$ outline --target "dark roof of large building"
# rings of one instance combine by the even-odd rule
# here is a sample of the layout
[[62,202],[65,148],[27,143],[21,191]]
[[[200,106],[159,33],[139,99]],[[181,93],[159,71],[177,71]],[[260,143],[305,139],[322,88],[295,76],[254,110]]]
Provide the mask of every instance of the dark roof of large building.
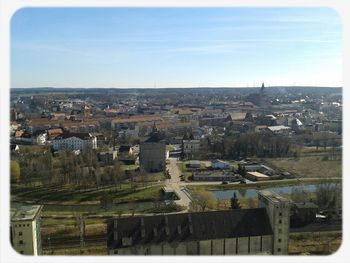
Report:
[[145,143],[153,143],[164,142],[164,139],[159,136],[152,136],[150,137],[143,142]]
[[[167,215],[147,216],[109,219],[107,229],[107,247],[110,249],[126,247],[122,242],[123,238],[132,238],[131,243],[127,246],[132,246],[146,244],[155,244],[163,242],[181,242],[199,240],[206,240],[239,237],[257,236],[266,235],[272,235],[272,230],[268,216],[265,208],[256,208],[252,209],[241,209],[218,211],[172,214]],[[114,240],[114,234],[115,230],[117,234],[117,240]]]
[[73,137],[79,138],[83,140],[89,139],[93,137],[92,136],[90,133],[75,133],[65,132],[61,134],[56,137],[55,137],[54,141],[55,140],[65,139]]

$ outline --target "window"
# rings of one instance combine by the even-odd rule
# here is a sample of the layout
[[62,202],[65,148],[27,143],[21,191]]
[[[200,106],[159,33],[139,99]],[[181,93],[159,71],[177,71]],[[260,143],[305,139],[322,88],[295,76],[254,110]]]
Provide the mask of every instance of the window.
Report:
[[20,230],[19,235],[20,236],[24,235],[23,234]]
[[281,239],[279,237],[278,242],[281,243]]
[[19,240],[19,244],[23,244],[23,240]]
[[281,248],[278,248],[278,252],[281,252]]
[[279,221],[279,224],[283,223],[282,222],[281,218]]
[[20,254],[24,254],[24,251],[20,251]]
[[282,216],[282,212],[279,212],[279,216]]

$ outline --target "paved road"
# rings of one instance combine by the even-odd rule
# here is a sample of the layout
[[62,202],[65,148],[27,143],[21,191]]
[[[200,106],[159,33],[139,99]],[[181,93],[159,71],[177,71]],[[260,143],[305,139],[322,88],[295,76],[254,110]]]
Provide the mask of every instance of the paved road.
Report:
[[167,168],[170,174],[171,178],[169,179],[167,179],[167,184],[175,184],[180,182],[180,178],[181,172],[178,167],[176,163],[177,163],[177,159],[175,158],[169,158],[169,165],[168,163]]
[[182,206],[186,206],[187,208],[184,212],[188,211],[189,205],[191,201],[189,193],[185,191],[180,178],[181,172],[176,163],[177,163],[177,159],[175,158],[169,158],[169,165],[168,163],[167,168],[169,171],[170,177],[171,178],[166,180],[166,187],[171,188],[172,188],[179,198],[179,200],[176,200],[175,203]]

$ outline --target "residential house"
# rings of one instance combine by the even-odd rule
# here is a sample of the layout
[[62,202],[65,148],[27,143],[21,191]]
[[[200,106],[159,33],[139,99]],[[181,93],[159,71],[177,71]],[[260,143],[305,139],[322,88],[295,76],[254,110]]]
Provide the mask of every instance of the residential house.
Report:
[[113,151],[109,151],[99,152],[98,155],[98,160],[104,164],[107,165],[112,165],[115,159],[117,158],[118,153],[119,152],[111,150]]
[[191,139],[187,140],[183,140],[182,143],[183,146],[182,147],[185,160],[186,159],[191,159],[196,156],[197,153],[199,153],[201,145],[200,140],[196,139],[191,140]]

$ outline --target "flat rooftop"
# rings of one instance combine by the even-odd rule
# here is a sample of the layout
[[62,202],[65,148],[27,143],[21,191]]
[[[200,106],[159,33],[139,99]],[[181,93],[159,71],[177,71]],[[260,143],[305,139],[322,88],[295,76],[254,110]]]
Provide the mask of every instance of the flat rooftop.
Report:
[[259,177],[263,178],[270,177],[266,175],[259,172],[247,172],[247,173],[256,177]]
[[21,206],[20,208],[16,209],[13,214],[11,212],[11,221],[18,221],[35,220],[36,218],[40,213],[43,207],[42,205],[33,205],[29,206],[29,205],[27,206]]
[[258,192],[258,193],[271,201],[275,203],[280,202],[290,202],[289,200],[278,194],[272,191],[266,190],[262,190]]

